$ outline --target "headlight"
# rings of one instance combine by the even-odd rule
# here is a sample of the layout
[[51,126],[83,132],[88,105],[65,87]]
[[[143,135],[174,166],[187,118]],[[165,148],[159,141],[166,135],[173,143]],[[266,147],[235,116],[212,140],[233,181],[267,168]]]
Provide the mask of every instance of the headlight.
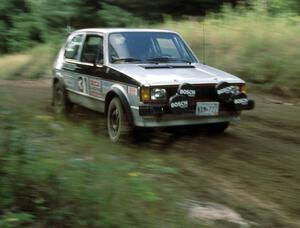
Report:
[[151,89],[151,100],[165,100],[167,98],[167,94],[166,89],[160,88],[155,88]]

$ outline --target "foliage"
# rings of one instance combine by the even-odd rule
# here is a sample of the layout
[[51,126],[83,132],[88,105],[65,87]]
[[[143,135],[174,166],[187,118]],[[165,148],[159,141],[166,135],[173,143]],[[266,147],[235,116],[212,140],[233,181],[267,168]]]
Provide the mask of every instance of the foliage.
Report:
[[106,26],[111,27],[119,27],[117,26],[123,27],[130,26],[135,26],[141,24],[145,24],[142,19],[135,16],[131,13],[119,7],[111,5],[104,3],[102,3],[102,8],[98,13],[98,15],[103,22],[104,22]]
[[[176,22],[171,19],[167,19],[165,23],[158,25],[160,28],[175,30],[182,34],[202,62],[204,60],[203,37],[203,24],[205,28],[205,60],[207,64],[221,69],[241,77],[247,81],[254,83],[253,87],[283,95],[298,96],[300,84],[298,78],[300,68],[298,67],[299,52],[297,48],[300,44],[298,39],[300,22],[299,17],[291,15],[284,15],[272,16],[263,8],[257,6],[250,11],[243,8],[234,11],[231,7],[224,7],[221,13],[216,14],[212,14],[204,18],[186,21]],[[37,46],[31,50],[20,54],[6,55],[0,58],[0,78],[8,78],[12,79],[23,78],[37,78],[51,74],[51,64],[62,42],[60,38],[51,38],[51,44]],[[112,16],[108,13],[112,9],[107,4],[107,11],[100,11],[99,13],[103,18]],[[134,20],[134,16],[123,11],[119,8],[114,8],[121,16],[122,12]],[[116,25],[122,22],[118,18],[110,19],[110,25]]]
[[171,15],[175,20],[182,19],[184,15],[191,15],[195,16],[204,15],[212,11],[217,12],[221,7],[223,3],[227,2],[236,7],[243,3],[250,2],[249,6],[258,5],[265,7],[270,14],[275,15],[282,13],[300,13],[300,3],[296,0],[269,0],[264,2],[260,1],[215,0],[211,1],[203,0],[191,0],[187,1],[181,0],[175,2],[171,0],[152,1],[136,0],[129,0],[125,1],[121,0],[100,0],[94,1],[72,0],[55,0],[57,1],[45,0],[38,1],[32,0],[2,0],[0,7],[0,53],[17,52],[30,48],[37,43],[43,43],[51,40],[53,34],[66,34],[64,31],[67,26],[71,26],[77,29],[87,27],[97,27],[108,26],[112,27],[131,26],[135,26],[146,22],[155,22],[162,21],[165,15]]
[[299,82],[298,78],[300,71],[298,61],[300,57],[298,49],[300,42],[298,38],[300,35],[300,18],[292,16],[276,17],[268,15],[262,8],[256,8],[250,11],[244,9],[236,10],[226,7],[221,14],[217,14],[211,15],[200,21],[188,21],[177,23],[173,21],[168,21],[159,27],[175,30],[182,34],[202,62],[204,60],[203,29],[203,25],[205,30],[205,62],[209,65],[241,77],[249,82],[255,83],[255,87],[274,92],[275,94],[299,96]]

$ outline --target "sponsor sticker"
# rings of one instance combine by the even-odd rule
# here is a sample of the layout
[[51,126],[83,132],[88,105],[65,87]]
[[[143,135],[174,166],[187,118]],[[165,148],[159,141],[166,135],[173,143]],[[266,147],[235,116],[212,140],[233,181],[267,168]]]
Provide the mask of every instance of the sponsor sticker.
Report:
[[110,82],[106,81],[102,81],[102,89],[103,93],[105,93],[109,90],[111,86]]
[[234,104],[236,104],[247,105],[248,103],[248,99],[246,98],[239,98],[241,99],[236,99],[234,100]]
[[90,95],[96,97],[101,97],[101,81],[97,79],[90,79],[89,82],[90,91]]
[[193,85],[186,83],[184,83],[180,85],[178,89],[178,94],[184,96],[186,96],[190,98],[195,98],[196,94],[196,90],[195,90],[194,86],[191,86]]
[[137,88],[135,87],[128,86],[128,94],[133,96],[137,96]]
[[101,87],[101,81],[99,80],[94,79],[90,79],[89,81],[91,89],[92,88],[96,88],[100,89]]
[[177,94],[170,98],[169,103],[171,109],[173,113],[182,113],[189,109],[189,102],[188,97]]
[[183,109],[188,108],[188,101],[187,100],[183,100],[183,101],[172,102],[171,104],[171,108],[179,108]]
[[236,86],[230,86],[228,87],[227,87],[217,90],[218,95],[225,94],[223,93],[228,94],[234,94],[234,95],[238,94],[238,88],[237,90]]
[[185,95],[189,97],[195,97],[196,93],[196,91],[195,90],[187,89],[180,89],[179,92],[180,95]]

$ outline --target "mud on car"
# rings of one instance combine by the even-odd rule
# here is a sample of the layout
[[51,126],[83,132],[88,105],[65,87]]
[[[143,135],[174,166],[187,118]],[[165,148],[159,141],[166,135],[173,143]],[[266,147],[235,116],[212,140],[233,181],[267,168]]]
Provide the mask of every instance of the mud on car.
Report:
[[245,82],[240,78],[201,63],[197,58],[184,40],[175,32],[163,30],[145,29],[86,29],[73,32],[67,39],[66,43],[61,49],[55,61],[53,71],[53,106],[58,113],[69,112],[74,104],[80,105],[93,110],[106,114],[108,135],[112,141],[118,141],[131,127],[146,127],[144,128],[206,124],[211,131],[222,132],[227,128],[230,122],[239,118],[242,110],[254,109],[254,101],[247,98]]

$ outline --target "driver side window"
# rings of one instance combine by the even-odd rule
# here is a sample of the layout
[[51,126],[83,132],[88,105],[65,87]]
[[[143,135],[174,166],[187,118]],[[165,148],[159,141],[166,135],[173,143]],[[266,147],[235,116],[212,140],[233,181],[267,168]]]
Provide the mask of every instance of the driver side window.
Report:
[[103,64],[103,56],[104,58],[103,51],[103,37],[96,35],[87,35],[85,41],[81,57],[81,61],[83,62],[90,63]]

